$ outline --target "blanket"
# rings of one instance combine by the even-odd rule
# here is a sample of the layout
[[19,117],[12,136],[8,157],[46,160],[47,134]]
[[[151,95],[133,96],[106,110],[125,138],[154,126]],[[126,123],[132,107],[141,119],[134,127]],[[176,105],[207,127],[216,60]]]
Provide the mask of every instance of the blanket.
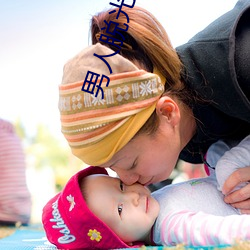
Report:
[[[30,225],[28,226],[23,226],[19,228],[9,228],[4,229],[5,232],[13,230],[12,234],[1,239],[0,240],[0,249],[9,250],[58,250],[55,246],[48,242],[47,237],[46,239],[45,233],[41,225]],[[240,250],[245,250],[250,249],[250,242],[242,242],[232,246],[218,246],[214,247],[210,246],[206,247],[192,247],[178,246],[172,247],[154,246],[150,246],[138,248],[133,248],[133,250],[191,250],[220,250],[222,249],[227,250],[231,249]]]

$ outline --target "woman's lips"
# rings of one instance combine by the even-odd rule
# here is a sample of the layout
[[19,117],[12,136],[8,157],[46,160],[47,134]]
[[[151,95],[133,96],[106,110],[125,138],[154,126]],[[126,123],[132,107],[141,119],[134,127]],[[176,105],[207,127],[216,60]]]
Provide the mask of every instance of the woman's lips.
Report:
[[153,176],[149,181],[143,184],[145,186],[147,186],[151,184],[153,179]]

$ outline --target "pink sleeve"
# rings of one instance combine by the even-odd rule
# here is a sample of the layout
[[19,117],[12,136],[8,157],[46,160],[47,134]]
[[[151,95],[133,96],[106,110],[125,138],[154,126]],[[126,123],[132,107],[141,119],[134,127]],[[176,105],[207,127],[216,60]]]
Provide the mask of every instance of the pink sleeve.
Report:
[[175,245],[181,243],[183,243],[189,246],[203,246],[210,245],[229,244],[233,244],[237,239],[244,240],[250,240],[250,215],[240,215],[218,216],[208,214],[201,212],[179,211],[177,212],[175,211],[168,214],[164,220],[161,227],[161,240],[163,245]]

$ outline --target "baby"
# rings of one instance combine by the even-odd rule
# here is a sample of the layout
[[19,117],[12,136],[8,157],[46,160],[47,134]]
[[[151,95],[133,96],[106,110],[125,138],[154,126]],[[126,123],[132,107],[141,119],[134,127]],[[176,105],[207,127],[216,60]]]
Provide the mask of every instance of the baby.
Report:
[[[216,165],[216,173],[219,177],[217,182],[214,171],[210,168],[210,177],[196,179],[181,183],[167,186],[151,194],[149,190],[140,184],[134,184],[130,186],[124,185],[119,178],[110,177],[105,169],[97,167],[89,167],[79,172],[70,179],[62,191],[49,201],[44,208],[42,221],[49,241],[61,249],[102,249],[131,248],[143,245],[174,245],[181,243],[191,246],[199,246],[229,244],[233,244],[236,239],[246,240],[250,238],[250,215],[243,215],[237,210],[223,201],[224,196],[219,189],[223,188],[222,180],[228,176],[221,176],[219,169],[223,164],[223,174],[227,163],[229,174],[241,165],[246,166],[245,161],[250,159],[250,135],[240,143],[224,154]],[[213,145],[208,153],[207,158],[208,164],[213,166],[220,156],[217,152],[223,152],[229,149],[226,143],[220,141]]]

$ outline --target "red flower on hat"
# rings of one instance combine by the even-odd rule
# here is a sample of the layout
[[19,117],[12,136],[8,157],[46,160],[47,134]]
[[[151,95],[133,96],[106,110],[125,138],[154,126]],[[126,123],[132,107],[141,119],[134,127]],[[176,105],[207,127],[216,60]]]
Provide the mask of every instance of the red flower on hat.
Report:
[[102,239],[101,233],[99,232],[95,229],[94,230],[90,229],[88,233],[88,235],[92,241],[95,240],[98,242]]
[[76,203],[75,204],[74,198],[71,194],[67,196],[67,200],[68,200],[70,204],[69,211],[73,211],[72,210],[74,207]]

